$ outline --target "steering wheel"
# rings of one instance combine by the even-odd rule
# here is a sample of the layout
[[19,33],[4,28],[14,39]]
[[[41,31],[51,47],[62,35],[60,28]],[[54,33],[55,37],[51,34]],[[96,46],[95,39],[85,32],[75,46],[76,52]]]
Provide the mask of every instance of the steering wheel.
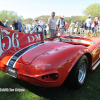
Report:
[[58,41],[62,42],[62,39],[58,36],[56,36],[52,38],[51,41]]

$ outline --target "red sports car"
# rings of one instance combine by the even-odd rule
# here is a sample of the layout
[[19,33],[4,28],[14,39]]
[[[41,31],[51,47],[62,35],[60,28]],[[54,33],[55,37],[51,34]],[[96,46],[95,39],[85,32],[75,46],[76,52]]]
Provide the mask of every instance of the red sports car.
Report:
[[100,61],[100,37],[81,36],[81,35],[76,36],[67,34],[56,37],[45,39],[43,37],[43,32],[34,32],[38,27],[42,27],[41,25],[37,25],[30,33],[23,33],[8,29],[1,26],[0,27],[0,70],[9,75],[15,78],[21,79],[26,81],[40,86],[49,87],[56,87],[61,86],[65,81],[67,86],[68,85],[74,89],[78,89],[79,88],[84,84],[87,74],[88,70],[95,70],[95,68],[99,65]]

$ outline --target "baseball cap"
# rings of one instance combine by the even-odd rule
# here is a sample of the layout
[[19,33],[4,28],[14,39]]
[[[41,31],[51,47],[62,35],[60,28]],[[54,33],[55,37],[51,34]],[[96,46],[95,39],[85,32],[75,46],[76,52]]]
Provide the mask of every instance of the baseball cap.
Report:
[[87,16],[90,17],[91,17],[91,15]]
[[6,22],[9,22],[7,19]]
[[64,18],[64,15],[62,15],[61,18]]

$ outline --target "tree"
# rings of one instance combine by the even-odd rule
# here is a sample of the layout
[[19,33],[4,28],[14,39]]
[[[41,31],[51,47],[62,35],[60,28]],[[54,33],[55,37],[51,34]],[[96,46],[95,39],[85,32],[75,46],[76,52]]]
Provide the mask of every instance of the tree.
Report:
[[34,20],[31,18],[27,18],[23,20],[22,23],[25,24],[32,24]]
[[98,3],[94,3],[96,4],[93,4],[87,7],[85,11],[84,12],[84,13],[86,16],[91,15],[92,18],[95,18],[96,16],[100,18],[100,4]]
[[12,24],[13,20],[19,19],[17,20],[22,21],[23,19],[23,17],[22,16],[18,16],[16,12],[12,11],[11,11],[4,10],[0,12],[0,21],[2,21],[4,23],[6,19],[9,20],[9,24]]

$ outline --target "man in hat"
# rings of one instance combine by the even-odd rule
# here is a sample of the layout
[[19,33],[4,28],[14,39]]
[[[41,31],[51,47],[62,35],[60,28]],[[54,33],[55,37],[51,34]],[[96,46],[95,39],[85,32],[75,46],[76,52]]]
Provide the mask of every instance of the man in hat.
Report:
[[59,36],[64,34],[65,30],[65,25],[64,16],[61,16],[57,24],[57,28],[59,32],[58,35]]
[[86,19],[85,24],[86,22],[87,30],[88,30],[87,35],[89,35],[91,28],[92,19],[91,21],[91,14],[90,16],[89,14],[88,19]]
[[55,17],[55,12],[53,12],[51,13],[51,17],[49,17],[48,21],[49,33],[49,34],[51,38],[55,36],[54,32],[56,31],[56,21],[54,17]]
[[10,29],[10,27],[8,23],[10,21],[6,20],[4,24],[5,27]]

